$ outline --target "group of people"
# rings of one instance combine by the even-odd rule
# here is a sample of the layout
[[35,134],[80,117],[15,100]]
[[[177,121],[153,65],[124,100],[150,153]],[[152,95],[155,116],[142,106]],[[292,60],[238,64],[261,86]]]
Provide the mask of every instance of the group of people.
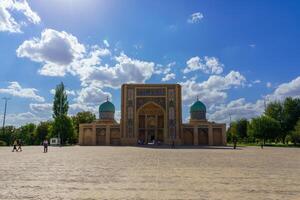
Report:
[[13,153],[16,149],[16,152],[22,151],[22,140],[20,139],[16,140],[15,140],[13,144],[13,149],[12,151]]
[[[12,152],[16,152],[15,151],[17,152],[22,151],[22,140],[20,139],[16,139],[18,140],[15,140],[13,144],[13,148]],[[44,148],[44,153],[47,153],[48,152],[48,148],[49,144],[47,139],[45,139],[42,143],[42,144]]]

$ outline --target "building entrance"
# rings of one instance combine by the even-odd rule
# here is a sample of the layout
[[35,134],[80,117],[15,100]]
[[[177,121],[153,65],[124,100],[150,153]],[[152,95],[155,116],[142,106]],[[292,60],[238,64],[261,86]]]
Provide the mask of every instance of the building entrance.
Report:
[[164,131],[164,120],[165,122],[164,115],[164,110],[158,105],[154,103],[148,103],[141,107],[138,112],[139,120],[139,128],[138,126],[139,138],[137,138],[145,144],[154,143],[158,142],[162,143],[164,139],[163,135]]

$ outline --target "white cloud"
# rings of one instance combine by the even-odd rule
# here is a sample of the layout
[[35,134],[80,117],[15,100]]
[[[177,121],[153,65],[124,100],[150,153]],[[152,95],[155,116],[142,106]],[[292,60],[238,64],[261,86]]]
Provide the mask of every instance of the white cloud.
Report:
[[162,80],[163,82],[171,80],[176,78],[176,75],[173,73],[168,73],[170,74],[166,74],[165,77],[162,78]]
[[91,47],[87,53],[86,47],[78,42],[76,37],[63,31],[59,32],[51,29],[47,29],[42,32],[40,40],[36,38],[26,41],[18,48],[17,53],[18,57],[27,57],[34,61],[43,63],[44,65],[39,71],[40,74],[48,76],[63,76],[68,73],[79,77],[84,87],[91,84],[97,85],[97,87],[106,87],[117,88],[124,83],[143,83],[151,77],[154,71],[155,63],[143,61],[137,59],[133,59],[122,53],[118,56],[114,56],[113,58],[116,62],[115,66],[101,65],[101,57],[111,55],[111,52],[107,49],[102,49],[95,45]]
[[[76,95],[76,91],[72,90],[65,90],[67,95],[74,96]],[[55,93],[55,89],[51,89],[50,92],[53,96]]]
[[108,48],[109,46],[110,48],[110,45],[107,40],[103,40],[104,45]]
[[24,20],[20,22],[17,22],[15,17],[12,15],[15,15],[15,11],[22,14],[26,19],[28,21],[31,23],[36,24],[40,23],[40,18],[36,12],[32,11],[32,10],[26,0],[1,0],[0,3],[0,31],[5,31],[14,33],[18,33],[22,32],[20,27],[27,23]]
[[171,68],[175,66],[176,64],[176,62],[171,62],[166,65],[166,66],[159,64],[156,65],[154,70],[154,74],[159,74],[157,75],[162,74],[164,74],[165,75],[171,72]]
[[100,105],[100,102],[103,102],[107,97],[111,98],[113,96],[108,92],[104,92],[101,88],[97,87],[97,85],[92,84],[87,87],[82,88],[80,92],[78,92],[78,97],[74,99],[77,103],[85,104],[90,105]]
[[196,56],[191,58],[186,62],[187,66],[183,71],[183,73],[188,73],[193,71],[200,70],[208,74],[221,74],[223,71],[224,65],[221,63],[219,61],[216,57],[211,57],[205,56],[202,60],[200,57]]
[[141,44],[134,44],[133,47],[137,50],[144,48],[143,47],[143,45]]
[[204,17],[202,13],[198,12],[191,14],[188,19],[187,22],[190,23],[194,24],[195,23],[199,23],[203,18]]
[[272,87],[272,83],[271,82],[267,82],[266,85],[267,88],[271,88]]
[[53,109],[53,104],[51,103],[31,103],[29,104],[30,110],[31,110],[33,114],[38,115],[39,117],[43,116],[45,119],[45,117],[47,118],[51,118],[51,116],[53,112],[52,107]]
[[300,76],[298,76],[298,77],[287,83],[280,84],[275,90],[272,94],[266,96],[267,99],[270,100],[283,100],[287,97],[300,98]]
[[231,72],[226,75],[227,76],[211,75],[208,79],[208,80],[198,83],[197,83],[195,79],[188,80],[179,84],[182,84],[183,100],[186,103],[190,103],[194,101],[198,95],[200,99],[200,100],[206,103],[208,106],[214,104],[220,103],[224,101],[227,97],[226,89],[227,90],[228,90],[234,87],[237,87],[244,86],[246,81],[246,78],[238,72],[236,71],[231,71]]
[[114,57],[117,63],[114,67],[109,67],[108,65],[96,67],[89,67],[85,70],[86,74],[80,74],[82,82],[84,86],[91,84],[95,84],[99,87],[105,87],[118,88],[124,83],[143,83],[151,77],[154,71],[155,64],[152,62],[148,62],[135,59],[129,57],[123,53],[120,54],[122,55]]
[[257,80],[252,81],[252,83],[256,84],[261,83],[261,81],[257,79]]
[[67,112],[71,115],[75,115],[79,112],[85,111],[89,111],[97,115],[96,116],[98,115],[98,106],[89,106],[85,104],[77,103],[71,103],[73,104],[69,104],[69,112]]
[[213,113],[209,115],[209,119],[214,120],[220,122],[224,122],[229,123],[229,114],[232,118],[232,121],[243,118],[251,119],[252,118],[258,116],[262,114],[264,110],[265,102],[264,100],[271,101],[282,101],[287,97],[300,98],[300,76],[291,81],[283,84],[279,85],[272,94],[267,95],[263,98],[258,100],[254,103],[248,102],[243,98],[238,99],[230,101],[228,104],[222,104],[218,106],[213,106]]
[[219,122],[228,123],[229,123],[230,119],[230,115],[231,115],[231,119],[232,121],[237,120],[243,118],[251,119],[252,118],[258,116],[262,114],[264,109],[264,102],[263,100],[259,100],[255,103],[251,103],[247,102],[244,98],[240,98],[240,99],[233,100],[231,101],[227,104],[222,104],[213,108],[216,110],[211,114],[207,117],[211,120]]
[[[42,121],[46,121],[50,119],[49,117],[41,117],[33,113],[29,112],[26,112],[22,113],[16,113],[12,114],[8,113],[6,116],[6,125],[12,125],[18,127],[26,124],[31,123],[37,124]],[[0,116],[0,121],[4,120],[3,119],[3,116]]]
[[44,98],[36,94],[36,93],[38,90],[34,88],[22,88],[20,84],[17,82],[10,82],[10,85],[6,88],[0,88],[0,93],[7,94],[17,97],[26,98],[41,102],[44,102],[45,100]]
[[249,47],[254,48],[256,47],[256,44],[249,44]]
[[45,29],[41,34],[41,39],[35,38],[28,40],[24,41],[18,48],[16,52],[18,57],[26,57],[32,60],[32,61],[44,63],[43,68],[39,71],[42,75],[55,76],[64,76],[68,69],[68,66],[74,61],[82,58],[86,50],[85,49],[84,45],[79,43],[76,37],[63,31],[61,32],[51,29]]

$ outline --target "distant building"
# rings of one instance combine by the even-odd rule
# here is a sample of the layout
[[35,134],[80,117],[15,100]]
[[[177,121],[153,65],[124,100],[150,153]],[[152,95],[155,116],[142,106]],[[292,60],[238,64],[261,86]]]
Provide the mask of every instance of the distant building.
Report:
[[225,124],[221,124],[207,121],[206,116],[206,107],[201,101],[197,100],[190,108],[190,118],[189,123],[182,124],[182,105],[181,86],[178,84],[123,84],[121,94],[121,118],[120,123],[116,122],[114,117],[115,113],[115,106],[108,100],[100,105],[99,110],[99,118],[93,122],[88,124],[80,124],[79,141],[79,145],[136,145],[140,143],[146,144],[156,142],[163,144],[170,144],[173,142],[177,145],[226,145],[226,139]]

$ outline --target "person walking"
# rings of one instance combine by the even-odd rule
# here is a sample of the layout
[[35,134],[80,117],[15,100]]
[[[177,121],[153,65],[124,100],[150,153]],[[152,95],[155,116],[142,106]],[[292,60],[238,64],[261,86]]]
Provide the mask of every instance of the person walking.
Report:
[[233,136],[233,141],[234,147],[232,148],[236,149],[237,145],[237,137],[235,136]]
[[45,139],[43,142],[44,149],[44,153],[47,153],[48,151],[48,141]]
[[17,153],[18,152],[17,147],[17,140],[14,140],[13,147],[12,153],[13,152],[14,152],[15,149]]
[[17,139],[17,144],[18,146],[17,151],[20,151],[18,150],[22,151],[22,140],[20,138],[18,141]]

